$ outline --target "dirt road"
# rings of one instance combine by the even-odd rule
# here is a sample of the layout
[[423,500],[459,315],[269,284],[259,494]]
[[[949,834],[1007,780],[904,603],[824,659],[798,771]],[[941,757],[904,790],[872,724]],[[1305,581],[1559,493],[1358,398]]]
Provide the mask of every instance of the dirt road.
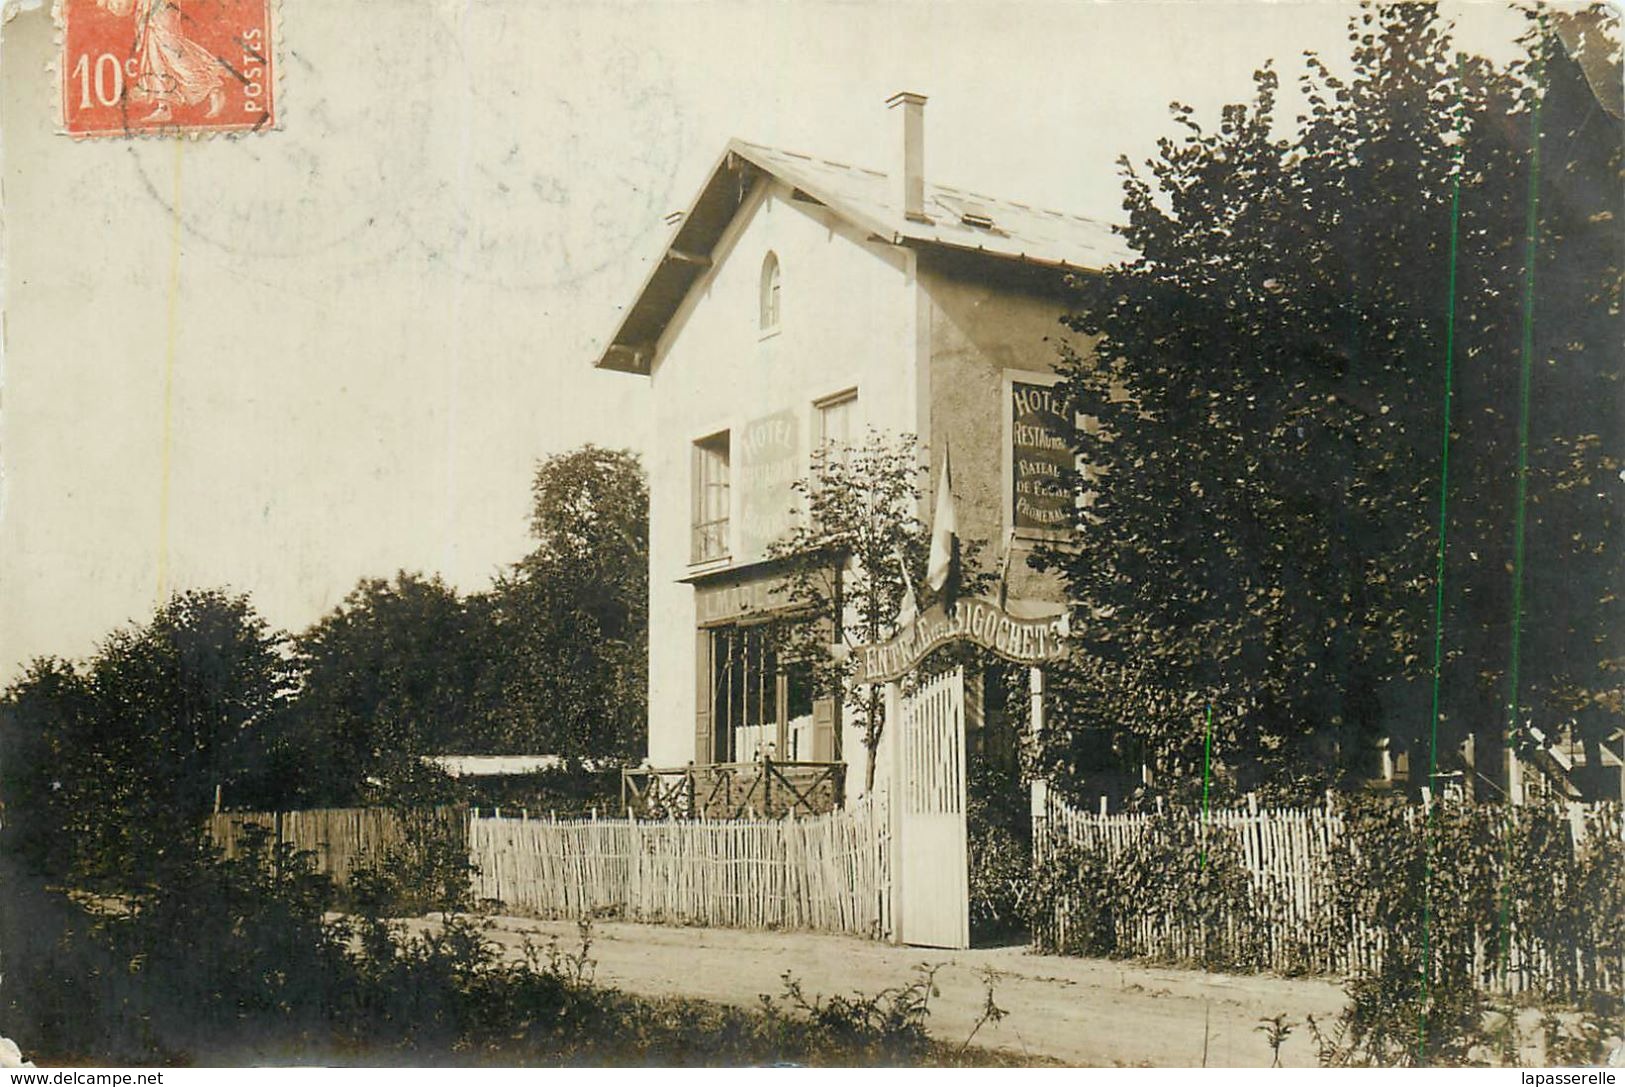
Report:
[[[784,971],[800,979],[808,995],[876,991],[906,983],[919,963],[945,964],[936,977],[942,994],[931,1002],[931,1034],[954,1044],[965,1040],[982,1011],[985,998],[983,970],[996,970],[995,1001],[1010,1014],[1002,1023],[983,1026],[975,1044],[1077,1065],[1201,1066],[1225,1066],[1268,1066],[1272,1055],[1259,1019],[1284,1012],[1298,1025],[1281,1049],[1283,1065],[1314,1065],[1315,1053],[1304,1018],[1331,1019],[1344,1004],[1339,988],[1329,982],[1215,974],[1031,954],[1019,947],[948,951],[897,947],[852,938],[814,934],[670,927],[602,922],[594,924],[591,954],[599,981],[629,992],[660,996],[688,996],[741,1005],[755,1005],[760,994],[781,994]],[[527,934],[540,943],[555,935],[566,951],[577,947],[575,925],[498,917],[489,936],[517,954]]]

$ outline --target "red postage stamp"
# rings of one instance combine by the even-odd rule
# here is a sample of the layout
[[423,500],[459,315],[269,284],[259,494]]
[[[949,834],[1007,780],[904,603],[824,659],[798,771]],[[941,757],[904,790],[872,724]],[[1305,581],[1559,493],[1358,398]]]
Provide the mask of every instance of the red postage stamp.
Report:
[[63,127],[72,136],[88,136],[245,131],[272,128],[276,123],[272,0],[59,0],[63,48],[61,64]]

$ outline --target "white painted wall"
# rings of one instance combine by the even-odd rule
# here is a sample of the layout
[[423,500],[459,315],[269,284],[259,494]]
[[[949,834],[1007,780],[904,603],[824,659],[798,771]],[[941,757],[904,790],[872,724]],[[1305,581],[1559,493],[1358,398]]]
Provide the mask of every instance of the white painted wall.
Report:
[[[814,401],[852,387],[858,388],[856,431],[870,425],[887,432],[919,432],[917,305],[913,253],[869,240],[819,207],[790,199],[788,189],[774,181],[760,183],[714,251],[712,269],[699,281],[659,344],[651,376],[655,429],[648,464],[651,487],[650,562],[650,761],[658,766],[679,766],[694,757],[696,619],[693,587],[678,581],[699,569],[691,565],[691,446],[695,440],[727,428],[735,434],[732,526],[738,551],[740,433],[747,422],[787,408],[796,411],[804,465],[815,430]],[[764,338],[757,325],[761,265],[769,250],[778,255],[782,277],[780,331]],[[863,750],[847,732],[847,760],[861,767]]]

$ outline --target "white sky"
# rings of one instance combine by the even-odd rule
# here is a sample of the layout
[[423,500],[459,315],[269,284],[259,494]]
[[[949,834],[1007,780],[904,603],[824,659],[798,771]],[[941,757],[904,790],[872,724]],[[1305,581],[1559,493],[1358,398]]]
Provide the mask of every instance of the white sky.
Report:
[[[44,11],[25,12],[5,26],[0,70],[0,137],[3,141],[5,355],[0,405],[0,682],[36,653],[85,656],[114,625],[146,617],[163,589],[223,585],[249,591],[270,622],[296,631],[335,605],[360,577],[421,569],[472,591],[527,550],[528,484],[537,459],[587,442],[639,448],[649,422],[643,380],[589,368],[667,234],[661,217],[686,205],[729,136],[889,169],[897,133],[883,100],[902,88],[927,94],[927,174],[936,181],[1109,218],[1119,209],[1118,153],[1142,160],[1171,128],[1165,107],[1177,98],[1211,120],[1220,103],[1248,97],[1252,70],[1273,56],[1290,86],[1303,49],[1342,54],[1349,4],[744,2],[590,3],[503,0],[281,0],[281,132],[234,140],[73,142],[54,133],[53,30]],[[1455,6],[1465,46],[1503,43],[1517,24],[1500,3]]]

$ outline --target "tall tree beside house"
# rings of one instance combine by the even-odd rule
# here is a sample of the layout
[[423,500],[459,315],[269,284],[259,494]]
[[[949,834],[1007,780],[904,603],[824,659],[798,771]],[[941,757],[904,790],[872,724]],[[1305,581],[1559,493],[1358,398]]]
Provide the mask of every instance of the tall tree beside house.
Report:
[[172,596],[147,624],[114,632],[83,669],[55,660],[36,661],[5,694],[6,788],[36,859],[64,874],[127,888],[149,877],[166,856],[175,857],[201,832],[201,816],[212,809],[216,787],[229,795],[254,777],[263,759],[265,731],[286,698],[291,678],[282,635],[269,629],[245,598],[218,591],[189,591]]
[[511,753],[611,756],[630,755],[640,746],[646,703],[647,489],[635,455],[586,447],[544,460],[534,479],[531,527],[538,545],[488,592],[463,596],[437,578],[401,572],[393,580],[363,579],[341,605],[294,640],[301,687],[271,749],[272,764],[292,770],[283,784],[281,801],[307,805],[434,800],[450,795],[448,780],[425,767],[422,756],[434,754]]
[[903,569],[916,586],[923,579],[930,529],[919,519],[921,466],[917,445],[912,435],[893,437],[870,430],[862,443],[814,450],[811,473],[791,483],[798,507],[789,532],[771,545],[768,557],[785,565],[785,578],[779,595],[798,618],[777,623],[780,659],[809,661],[816,695],[841,700],[846,718],[861,729],[865,751],[865,788],[873,788],[876,754],[886,724],[878,690],[853,686],[853,647],[880,642],[891,633],[910,588]]
[[1530,494],[1523,592],[1530,686],[1519,707],[1520,720],[1540,725],[1549,734],[1568,719],[1583,747],[1590,780],[1580,782],[1593,795],[1605,790],[1602,744],[1625,720],[1625,576],[1622,572],[1622,492],[1625,488],[1625,377],[1617,349],[1625,336],[1625,135],[1620,20],[1616,9],[1600,6],[1553,11],[1544,25],[1533,16],[1526,45],[1541,64],[1534,77],[1540,86],[1537,262],[1532,291],[1531,349],[1534,361],[1530,418]]
[[[1482,773],[1510,720],[1520,742],[1585,710],[1617,721],[1621,564],[1616,530],[1620,494],[1619,123],[1602,115],[1579,70],[1548,34],[1531,33],[1528,57],[1504,69],[1457,55],[1432,5],[1366,6],[1350,23],[1352,76],[1342,80],[1311,54],[1299,79],[1306,110],[1283,139],[1274,68],[1258,71],[1253,103],[1226,107],[1215,132],[1175,105],[1182,136],[1164,138],[1146,176],[1124,160],[1127,235],[1139,258],[1082,282],[1072,327],[1096,340],[1095,358],[1067,360],[1067,390],[1098,425],[1079,435],[1082,549],[1042,557],[1066,576],[1074,599],[1075,662],[1059,676],[1047,758],[1062,782],[1076,765],[1083,737],[1111,729],[1141,749],[1166,786],[1201,789],[1210,705],[1213,750],[1225,786],[1318,789],[1356,771],[1379,732],[1397,736],[1425,774],[1435,743],[1448,767],[1473,735]],[[1446,406],[1450,430],[1441,615],[1438,570]],[[1525,352],[1533,372],[1527,429],[1520,429]],[[1537,226],[1532,282],[1527,234],[1531,214]],[[1510,662],[1515,640],[1522,658],[1515,696]]]
[[304,795],[293,798],[306,804],[341,805],[379,798],[368,779],[413,794],[424,784],[419,768],[421,755],[460,747],[474,717],[484,641],[477,616],[456,591],[437,578],[401,572],[391,581],[364,578],[339,606],[295,639],[295,658],[303,681],[283,739],[288,748],[309,754]]
[[648,487],[639,457],[630,451],[607,450],[590,445],[543,460],[534,475],[531,529],[537,545],[490,593],[485,634],[488,654],[481,685],[482,718],[475,727],[487,750],[544,752],[574,757],[632,757],[642,750],[647,712]]

